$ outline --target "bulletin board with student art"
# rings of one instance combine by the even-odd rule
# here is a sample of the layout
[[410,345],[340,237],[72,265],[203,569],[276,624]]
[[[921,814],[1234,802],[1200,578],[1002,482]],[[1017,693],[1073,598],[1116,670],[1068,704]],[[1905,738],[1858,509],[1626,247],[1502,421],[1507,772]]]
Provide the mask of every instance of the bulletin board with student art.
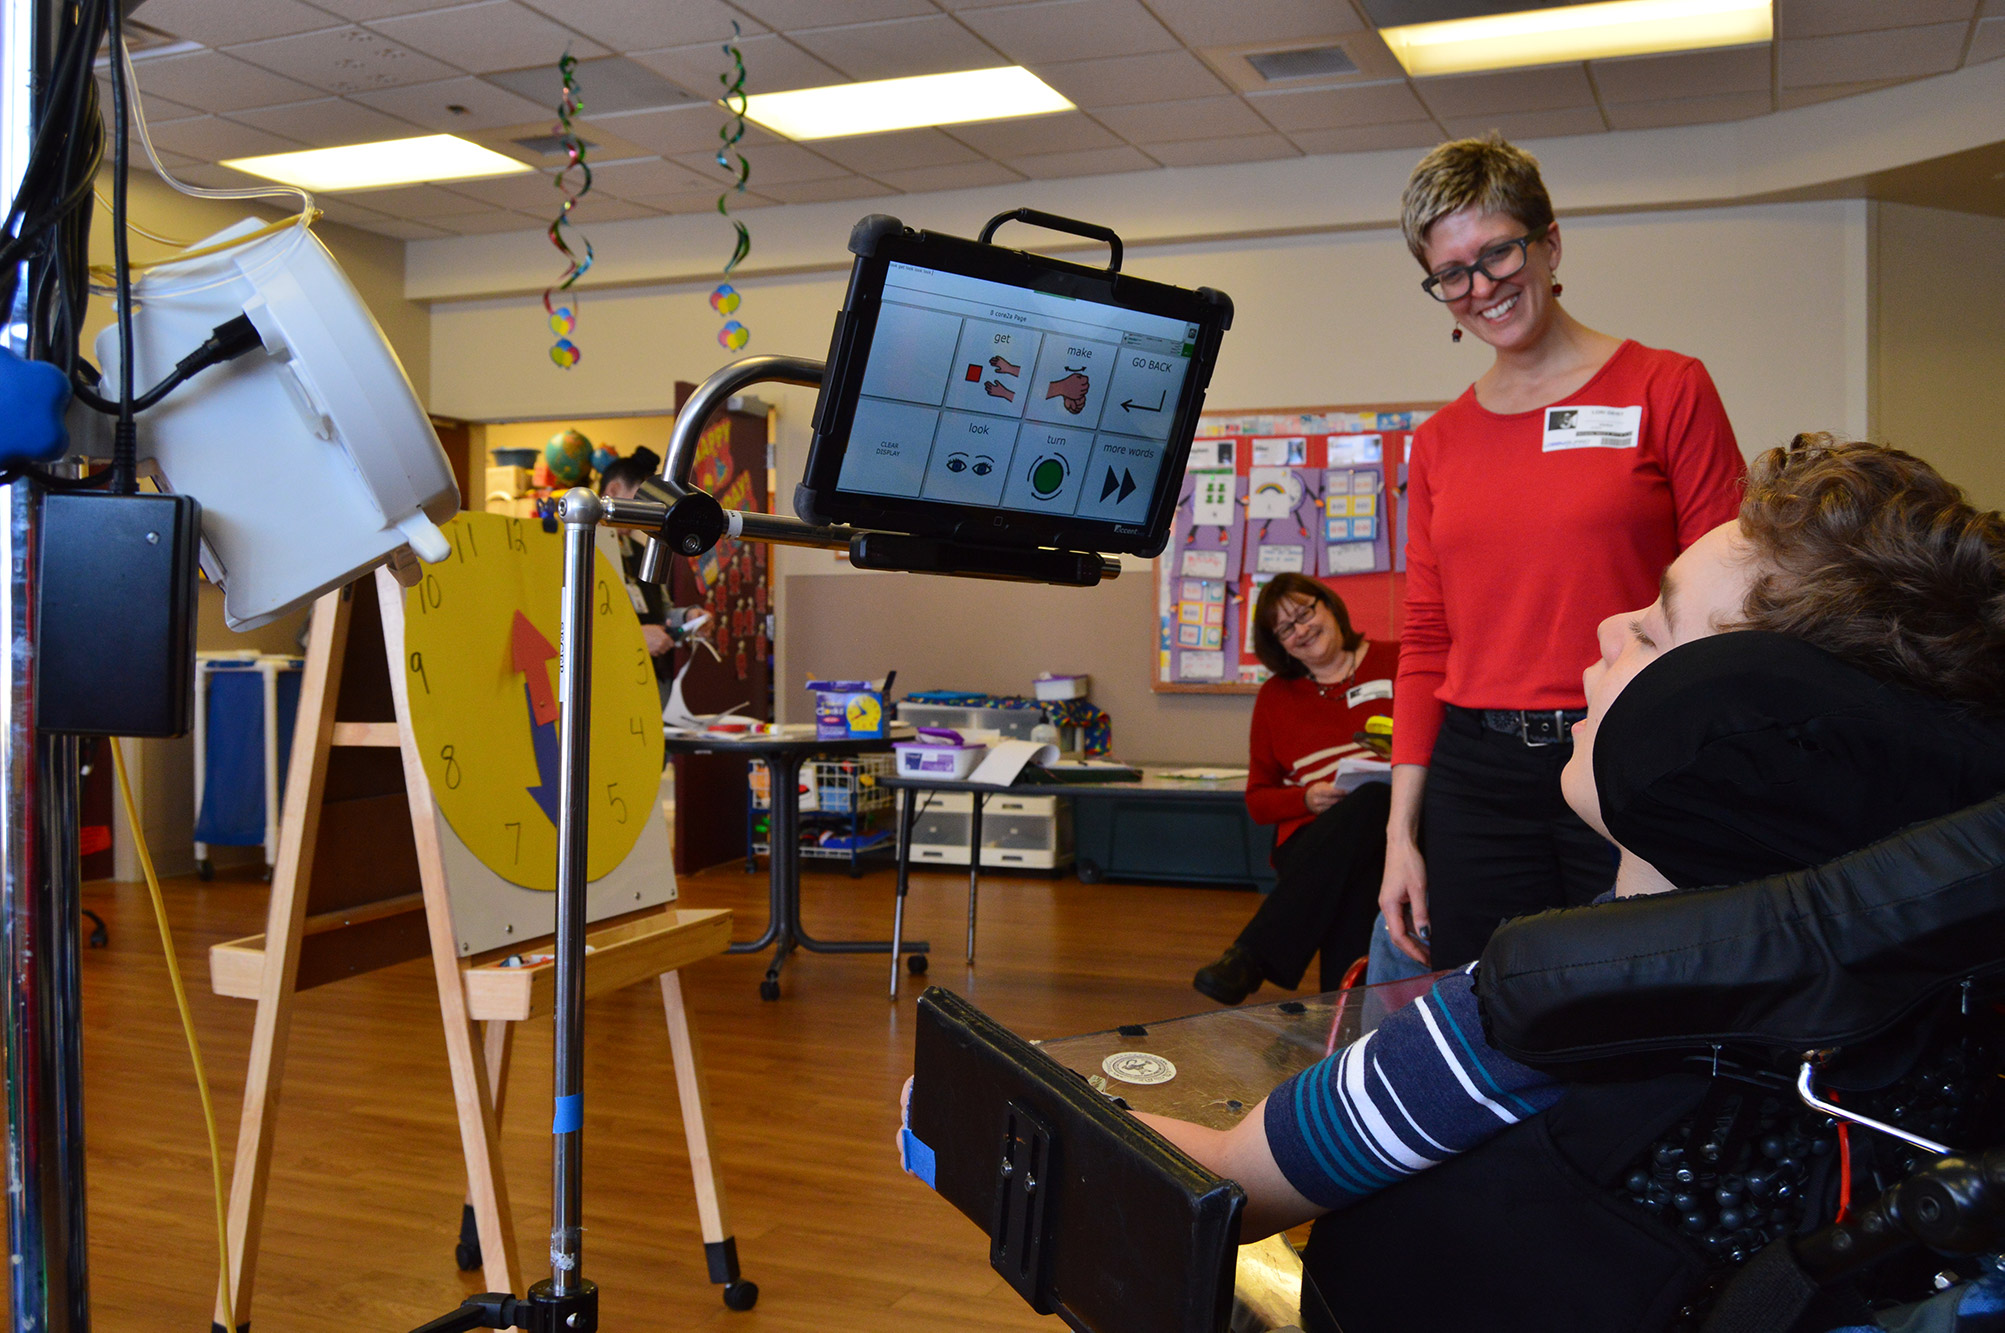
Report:
[[1158,636],[1151,687],[1160,692],[1252,693],[1269,675],[1252,650],[1251,614],[1263,586],[1280,572],[1298,572],[1323,580],[1344,599],[1355,627],[1374,640],[1398,637],[1404,592],[1405,482],[1412,433],[1440,404],[1391,404],[1206,415],[1201,419],[1180,493],[1170,542],[1156,562]]

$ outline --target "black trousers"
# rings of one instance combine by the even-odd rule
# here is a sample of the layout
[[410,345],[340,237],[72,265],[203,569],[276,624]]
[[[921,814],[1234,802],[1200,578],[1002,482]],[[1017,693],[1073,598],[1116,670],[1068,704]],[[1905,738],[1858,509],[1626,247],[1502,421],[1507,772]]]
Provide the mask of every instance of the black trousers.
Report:
[[1335,989],[1349,965],[1366,952],[1377,911],[1377,896],[1383,874],[1390,785],[1374,781],[1358,788],[1290,836],[1276,851],[1277,882],[1238,939],[1239,947],[1250,955],[1268,980],[1291,990],[1300,984],[1311,957],[1321,954],[1321,990]]
[[1615,876],[1617,850],[1568,809],[1560,791],[1560,771],[1575,752],[1571,742],[1530,747],[1517,737],[1485,729],[1477,712],[1451,706],[1431,757],[1422,804],[1421,841],[1426,864],[1432,964],[1437,969],[1463,966],[1478,957],[1497,925],[1507,918],[1548,908],[1585,904],[1611,888]]

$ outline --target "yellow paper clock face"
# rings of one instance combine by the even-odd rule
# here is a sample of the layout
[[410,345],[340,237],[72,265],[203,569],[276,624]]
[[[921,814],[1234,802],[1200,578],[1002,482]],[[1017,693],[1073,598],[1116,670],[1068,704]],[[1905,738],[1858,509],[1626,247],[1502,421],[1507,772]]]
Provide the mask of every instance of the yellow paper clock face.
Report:
[[[405,593],[405,670],[412,728],[435,799],[454,832],[477,858],[504,880],[532,889],[554,891],[556,881],[559,763],[558,672],[563,560],[561,535],[545,533],[537,521],[463,512],[444,528],[455,550]],[[601,553],[595,556],[587,878],[599,879],[624,861],[650,817],[661,779],[663,738],[653,665],[621,576]]]

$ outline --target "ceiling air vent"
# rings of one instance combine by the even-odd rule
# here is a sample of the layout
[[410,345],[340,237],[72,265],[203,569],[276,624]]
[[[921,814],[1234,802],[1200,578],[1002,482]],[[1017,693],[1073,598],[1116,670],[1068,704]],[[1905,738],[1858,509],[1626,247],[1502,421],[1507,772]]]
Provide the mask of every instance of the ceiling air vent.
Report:
[[1329,77],[1355,74],[1359,69],[1342,49],[1334,45],[1247,54],[1245,58],[1263,78],[1269,82],[1310,77]]

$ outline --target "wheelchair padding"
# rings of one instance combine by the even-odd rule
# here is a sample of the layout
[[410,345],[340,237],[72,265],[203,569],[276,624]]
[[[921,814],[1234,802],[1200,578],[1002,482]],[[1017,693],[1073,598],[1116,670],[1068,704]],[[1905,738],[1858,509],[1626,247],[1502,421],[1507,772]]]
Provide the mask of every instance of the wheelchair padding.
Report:
[[1482,954],[1475,986],[1494,1047],[1531,1066],[1544,1067],[1643,1053],[1731,1048],[1798,1051],[1857,1043],[1883,1033],[1964,980],[2005,970],[2005,796],[1917,825],[1825,865],[1734,886],[1692,889],[1542,913],[1506,922]]

